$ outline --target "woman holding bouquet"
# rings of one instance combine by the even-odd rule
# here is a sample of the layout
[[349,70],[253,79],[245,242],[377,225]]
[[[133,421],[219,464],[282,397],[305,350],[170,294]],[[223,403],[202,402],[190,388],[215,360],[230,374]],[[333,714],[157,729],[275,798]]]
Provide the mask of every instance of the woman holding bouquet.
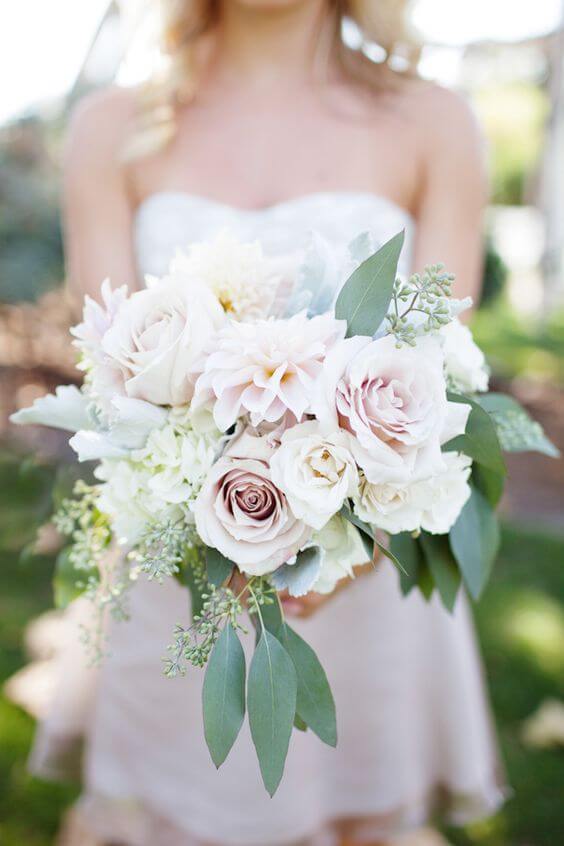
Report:
[[[466,106],[452,94],[392,69],[394,53],[405,44],[400,0],[162,0],[162,43],[167,69],[141,90],[110,89],[90,97],[78,108],[70,133],[66,178],[66,214],[69,279],[76,293],[97,296],[101,278],[138,288],[145,273],[162,274],[177,248],[212,238],[226,228],[245,241],[258,240],[276,258],[301,254],[313,229],[340,248],[367,229],[378,244],[405,228],[402,273],[440,258],[456,275],[458,297],[477,292],[481,259],[481,215],[486,193],[480,139]],[[390,841],[402,830],[422,824],[439,806],[455,824],[492,813],[502,800],[497,758],[467,604],[461,597],[450,616],[435,598],[428,602],[414,593],[403,599],[393,567],[380,560],[375,568],[362,567],[331,596],[315,593],[285,602],[285,612],[317,651],[335,694],[340,735],[336,751],[322,746],[307,732],[293,738],[282,785],[272,801],[263,790],[248,733],[244,730],[226,764],[216,772],[206,750],[200,723],[201,677],[196,670],[174,682],[162,677],[162,654],[174,624],[188,617],[188,593],[174,583],[159,585],[140,580],[131,593],[131,620],[110,630],[110,655],[100,669],[85,729],[84,794],[77,807],[83,827],[101,842],[143,846],[281,846],[377,844]],[[58,696],[58,718],[44,725],[34,762],[37,772],[54,771],[53,756],[69,743],[49,727],[60,725],[66,696]],[[346,16],[354,21],[362,41],[380,44],[387,61],[373,63],[358,47],[343,43],[342,28]]]

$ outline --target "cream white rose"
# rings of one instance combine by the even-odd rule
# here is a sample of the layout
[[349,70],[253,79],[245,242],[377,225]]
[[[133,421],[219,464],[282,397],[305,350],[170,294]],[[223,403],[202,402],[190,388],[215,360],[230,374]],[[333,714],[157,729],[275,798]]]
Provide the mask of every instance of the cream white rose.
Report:
[[107,364],[119,369],[125,394],[130,397],[146,400],[158,405],[180,405],[189,401],[193,393],[193,373],[202,354],[211,337],[225,322],[225,315],[216,297],[204,286],[190,286],[171,281],[157,282],[145,290],[134,293],[120,308],[101,342]]
[[416,481],[372,483],[363,477],[360,482],[358,494],[354,498],[354,512],[364,521],[391,534],[424,530],[434,534],[446,534],[455,522],[470,494],[469,480],[471,461],[468,457],[455,453],[444,453],[444,468],[434,476]]
[[211,469],[196,501],[194,511],[197,530],[204,543],[217,549],[248,575],[263,575],[274,570],[294,556],[310,537],[311,530],[293,514],[284,494],[272,481],[269,461],[273,453],[266,437],[255,437],[244,433],[230,444],[226,452]]
[[321,567],[319,575],[312,588],[315,592],[327,594],[333,591],[340,580],[354,575],[353,567],[366,563],[367,555],[358,530],[349,521],[336,514],[319,532],[315,533],[312,539],[312,543],[319,547],[321,556]]
[[403,346],[398,349],[394,337],[386,336],[373,341],[367,338],[357,337],[338,342],[327,354],[312,404],[313,409],[325,431],[332,431],[338,426],[351,433],[353,454],[369,481],[376,483],[429,476],[444,467],[441,444],[464,432],[470,409],[468,405],[452,403],[447,400],[442,349],[439,340],[431,337],[420,339],[415,347]]
[[447,376],[455,388],[464,393],[484,392],[488,390],[489,372],[484,354],[474,341],[471,330],[456,318],[442,328],[440,333],[443,343],[443,349],[445,360],[445,369]]
[[321,529],[334,514],[340,510],[345,499],[356,492],[358,484],[358,475],[355,461],[350,450],[350,435],[340,429],[326,436],[322,434],[316,421],[309,421],[288,429],[282,434],[280,446],[271,459],[270,464],[272,480],[285,494],[294,515],[315,529]]

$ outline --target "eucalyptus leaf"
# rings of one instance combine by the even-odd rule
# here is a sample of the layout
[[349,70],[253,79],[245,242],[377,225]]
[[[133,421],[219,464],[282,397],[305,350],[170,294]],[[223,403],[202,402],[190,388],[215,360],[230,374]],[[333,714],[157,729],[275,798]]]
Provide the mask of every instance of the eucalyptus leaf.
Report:
[[270,796],[274,795],[282,777],[296,711],[297,685],[296,673],[292,659],[282,645],[266,628],[262,632],[251,663],[248,680],[247,699],[249,720],[252,738],[257,754],[264,784]]
[[448,393],[449,401],[471,405],[471,410],[467,422],[465,434],[456,437],[450,441],[442,448],[446,451],[460,451],[467,455],[475,461],[501,476],[505,477],[506,469],[494,421],[486,411],[474,400],[462,395]]
[[559,457],[560,453],[554,444],[549,440],[540,424],[532,418],[519,402],[512,397],[504,394],[493,392],[476,396],[478,404],[493,418],[502,448],[509,452],[535,451],[550,457]]
[[277,590],[287,590],[292,597],[301,597],[309,592],[317,580],[321,569],[321,553],[318,546],[312,546],[299,552],[294,564],[284,564],[271,575],[270,580]]
[[421,547],[417,539],[407,532],[404,532],[390,537],[390,550],[402,564],[402,571],[400,571],[400,584],[403,595],[407,595],[418,583],[419,574],[424,566],[424,560]]
[[500,538],[498,523],[491,505],[477,488],[472,487],[472,493],[462,510],[460,515],[450,532],[450,543],[452,551],[461,571],[466,585],[474,599],[479,598],[487,582],[499,548]]
[[461,576],[450,548],[447,536],[422,533],[419,540],[426,562],[444,606],[449,612],[453,611],[461,581]]
[[205,739],[215,766],[219,768],[229,753],[239,733],[245,714],[245,655],[239,639],[232,625],[228,623],[221,633],[209,657],[203,687],[203,710]]
[[395,236],[361,264],[351,275],[342,288],[338,296],[335,307],[335,317],[347,321],[347,337],[358,335],[373,336],[387,315],[397,274],[397,267],[404,240],[404,231]]
[[484,465],[475,462],[472,467],[471,479],[476,488],[480,490],[494,509],[500,501],[503,494],[505,477],[499,474]]
[[279,638],[293,661],[297,677],[297,693],[296,712],[299,717],[322,741],[331,746],[336,746],[337,740],[337,733],[335,705],[332,693],[325,672],[314,651],[294,630],[284,623],[279,632]]
[[221,554],[217,549],[210,547],[206,547],[206,557],[207,579],[210,584],[216,587],[223,585],[232,575],[234,564]]
[[306,732],[308,728],[307,724],[296,714],[294,720],[294,726],[297,730],[302,732]]

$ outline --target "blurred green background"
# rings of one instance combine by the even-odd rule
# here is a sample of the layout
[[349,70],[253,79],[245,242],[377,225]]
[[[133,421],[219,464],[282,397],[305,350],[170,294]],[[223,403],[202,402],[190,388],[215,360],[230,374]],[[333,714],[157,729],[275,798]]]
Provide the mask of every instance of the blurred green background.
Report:
[[[54,554],[48,544],[40,555],[29,550],[34,534],[49,514],[51,489],[57,468],[69,461],[62,440],[55,433],[13,432],[7,422],[9,414],[56,384],[76,379],[67,331],[72,316],[61,285],[63,277],[59,193],[62,136],[70,105],[83,91],[113,76],[117,61],[111,49],[102,73],[89,70],[91,48],[70,92],[47,107],[36,107],[0,126],[0,646],[0,685],[27,664],[23,635],[29,622],[52,606],[51,585]],[[451,45],[436,44],[422,55],[422,68],[447,67],[443,79],[455,83],[471,96],[487,133],[492,177],[492,204],[488,214],[482,302],[474,320],[474,331],[492,366],[494,385],[514,393],[542,423],[561,450],[564,445],[564,350],[563,233],[558,230],[563,201],[550,190],[557,165],[564,167],[563,152],[555,145],[562,136],[564,97],[555,82],[560,60],[554,58],[554,31],[545,36],[500,44],[487,39],[458,48],[454,63]],[[525,739],[523,724],[546,700],[557,700],[564,710],[564,466],[540,456],[510,456],[510,486],[503,504],[503,545],[492,582],[476,613],[497,724],[514,796],[494,819],[464,830],[444,832],[455,846],[557,846],[564,841],[564,725],[542,748]],[[54,785],[30,777],[25,768],[33,732],[33,719],[6,695],[0,697],[0,843],[4,846],[46,846],[53,843],[62,813],[77,794],[78,787]]]

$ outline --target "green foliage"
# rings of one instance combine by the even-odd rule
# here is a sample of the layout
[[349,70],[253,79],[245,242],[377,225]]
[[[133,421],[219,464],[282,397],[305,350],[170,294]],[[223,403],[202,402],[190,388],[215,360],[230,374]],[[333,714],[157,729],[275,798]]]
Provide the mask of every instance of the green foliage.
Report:
[[217,549],[210,547],[206,547],[206,557],[207,579],[210,584],[215,587],[219,587],[229,580],[233,572],[234,564],[222,555]]
[[475,401],[465,396],[449,393],[449,401],[470,405],[471,411],[467,422],[465,434],[456,437],[447,443],[443,449],[449,451],[459,451],[503,478],[506,472],[505,465],[495,425],[488,413]]
[[292,659],[278,640],[264,627],[254,653],[249,672],[247,700],[250,729],[257,755],[264,784],[269,794],[273,796],[276,791],[282,777],[296,712],[297,678]]
[[231,623],[227,623],[217,640],[209,658],[203,686],[203,713],[205,738],[214,764],[217,768],[223,763],[230,751],[239,733],[245,714],[245,656],[237,634]]
[[535,451],[553,458],[559,457],[559,451],[546,436],[540,423],[532,419],[525,409],[512,396],[493,392],[477,396],[477,401],[488,413],[494,421],[501,446],[505,451],[514,452]]
[[292,659],[296,671],[297,681],[297,690],[296,713],[299,724],[307,726],[325,743],[334,747],[337,742],[337,730],[335,705],[332,693],[325,672],[314,651],[297,633],[284,623],[279,630],[278,637]]
[[419,536],[419,543],[430,574],[444,606],[449,612],[453,610],[461,581],[460,571],[450,549],[447,536],[432,535],[424,532]]
[[498,523],[494,511],[485,497],[477,488],[472,487],[472,492],[450,532],[450,544],[455,558],[460,568],[466,585],[472,596],[476,599],[480,597],[490,576],[498,552],[500,539]]
[[395,236],[359,266],[349,278],[339,293],[335,308],[336,317],[347,321],[347,337],[358,335],[372,336],[385,318],[389,307],[396,278],[397,267],[404,240],[404,233],[402,232]]

